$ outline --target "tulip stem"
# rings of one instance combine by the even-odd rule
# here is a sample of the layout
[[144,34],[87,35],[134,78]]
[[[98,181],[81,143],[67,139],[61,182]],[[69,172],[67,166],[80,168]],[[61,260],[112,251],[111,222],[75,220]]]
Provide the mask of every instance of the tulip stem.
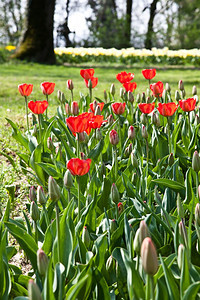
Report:
[[68,189],[68,203],[70,203],[70,197],[71,199],[70,190],[68,187],[67,191]]
[[80,152],[79,145],[79,133],[76,133],[77,143],[77,157],[79,158],[80,153],[78,152]]
[[172,146],[171,142],[170,129],[170,122],[169,117],[167,117],[168,125],[168,138],[169,150],[169,154],[172,153]]
[[77,179],[78,189],[78,220],[80,220],[80,179],[78,175],[76,178]]
[[35,233],[35,241],[38,246],[38,232],[37,225],[37,221],[34,221]]
[[120,120],[120,116],[118,116],[118,120],[119,134],[119,141],[120,151],[120,155],[122,152],[122,147],[121,134],[121,129]]
[[90,102],[92,102],[92,88],[89,88],[89,92]]
[[199,182],[198,172],[196,172],[196,194],[197,200],[199,198],[198,194],[198,190]]
[[39,130],[39,143],[42,142],[42,135],[41,122],[41,118],[40,114],[38,114],[38,118]]
[[71,102],[73,102],[73,90],[71,90]]
[[146,295],[145,300],[150,300],[151,299],[150,296],[151,292],[150,285],[151,284],[150,281],[150,275],[148,274],[146,274],[146,293],[145,297]]
[[118,173],[118,166],[117,153],[117,149],[116,144],[113,149],[114,151],[113,150],[114,154],[113,152],[114,156],[113,154],[114,158],[115,172],[115,177],[114,175],[115,179],[115,183],[116,182]]
[[147,163],[148,165],[149,153],[149,148],[148,143],[148,139],[146,139],[146,151]]
[[188,131],[189,135],[189,139],[191,139],[191,130],[190,117],[190,112],[188,112],[188,129],[189,133]]
[[150,276],[150,281],[151,295],[151,299],[154,300],[155,299],[154,294],[154,279],[152,275],[148,275]]
[[28,114],[28,107],[27,96],[25,96],[25,104],[26,114],[27,126],[28,134],[29,132],[29,127]]
[[61,255],[60,254],[60,230],[59,215],[59,209],[58,202],[56,202],[56,219],[57,235],[57,242],[58,258],[58,262],[60,262]]
[[[47,109],[49,108],[46,108],[46,122],[48,118],[47,113]],[[48,103],[48,95],[46,95],[46,100]]]

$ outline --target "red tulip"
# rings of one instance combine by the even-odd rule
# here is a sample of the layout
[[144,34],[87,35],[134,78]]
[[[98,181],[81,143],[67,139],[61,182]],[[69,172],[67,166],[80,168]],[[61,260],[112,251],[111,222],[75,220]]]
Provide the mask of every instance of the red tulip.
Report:
[[98,116],[93,116],[89,121],[89,127],[93,129],[100,128],[103,122],[108,122],[105,120],[103,120],[104,117],[100,115],[96,115]]
[[[94,77],[90,78],[88,79],[90,79],[92,84],[92,88],[96,87],[96,86],[98,82],[98,78]],[[86,80],[85,78],[85,83],[87,88],[89,88],[89,80]]]
[[88,80],[92,78],[94,74],[94,69],[90,68],[92,69],[84,69],[80,70],[80,75],[86,80]]
[[145,114],[149,114],[150,113],[154,110],[155,106],[155,102],[151,103],[140,103],[138,106],[141,112]]
[[65,120],[69,128],[72,132],[73,133],[79,133],[85,131],[87,132],[87,130],[89,127],[89,120],[94,116],[93,113],[89,113],[85,112],[87,113],[83,113],[78,116],[71,116]]
[[174,114],[178,107],[178,104],[175,104],[174,102],[171,102],[167,103],[158,103],[158,108],[157,108],[160,114],[166,117],[172,116]]
[[132,92],[137,88],[137,84],[135,82],[131,83],[132,82],[126,82],[128,83],[124,83],[123,86],[128,93],[129,91]]
[[45,110],[46,110],[48,106],[48,102],[46,101],[30,101],[28,104],[29,109],[35,114],[43,114]]
[[129,82],[134,78],[134,74],[132,73],[128,73],[124,71],[116,75],[116,79],[121,83],[123,84]]
[[161,97],[163,92],[163,83],[160,81],[156,82],[158,83],[150,84],[150,88],[152,91],[154,96],[157,97]]
[[156,73],[156,69],[146,69],[142,70],[142,73],[145,79],[150,80],[155,77]]
[[74,88],[74,87],[73,83],[71,79],[70,79],[68,80],[67,81],[67,87],[69,90],[73,90]]
[[[104,102],[100,102],[102,103],[97,103],[97,106],[99,106],[101,111],[102,111],[104,106]],[[94,104],[92,103],[90,103],[90,109],[91,109],[93,113],[95,113],[94,106]]]
[[185,100],[179,100],[179,104],[182,110],[186,112],[193,111],[195,108],[196,103],[196,99],[192,98],[189,98]]
[[29,96],[32,92],[33,88],[33,85],[31,84],[27,84],[26,83],[18,85],[18,89],[21,95],[25,97],[25,96]]
[[77,116],[79,113],[79,106],[77,101],[73,101],[71,104],[71,112],[72,114]]
[[113,145],[117,145],[119,142],[119,137],[117,132],[113,129],[114,130],[111,130],[109,135],[110,143]]
[[126,104],[125,102],[123,103],[113,103],[111,106],[113,111],[116,115],[120,115],[124,113]]
[[46,82],[42,82],[40,86],[44,95],[49,95],[53,93],[54,92],[55,84],[56,83]]
[[82,160],[78,158],[73,158],[69,160],[67,164],[67,168],[68,168],[72,175],[77,176],[82,176],[88,173],[90,169],[91,159]]

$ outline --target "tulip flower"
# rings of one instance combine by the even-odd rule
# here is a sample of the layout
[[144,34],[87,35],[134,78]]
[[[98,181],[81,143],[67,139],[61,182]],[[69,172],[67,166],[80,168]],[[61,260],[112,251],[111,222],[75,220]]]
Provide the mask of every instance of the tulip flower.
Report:
[[138,106],[141,112],[145,114],[149,114],[150,113],[154,110],[155,106],[155,102],[151,103],[142,103],[138,104]]
[[72,114],[77,116],[79,113],[79,106],[77,101],[73,101],[71,104],[71,112]]
[[89,127],[93,129],[100,128],[103,122],[107,122],[107,120],[103,120],[104,118],[104,117],[100,115],[95,115],[97,116],[93,116],[89,121]]
[[25,97],[27,97],[31,94],[33,89],[33,85],[31,84],[27,84],[26,83],[18,85],[18,89],[21,95]]
[[92,69],[84,69],[80,70],[80,74],[84,79],[88,81],[88,80],[92,78],[94,74],[94,69],[90,68]]
[[125,88],[126,92],[132,92],[137,88],[137,84],[135,82],[131,83],[133,82],[126,82],[128,83],[124,83],[123,86]]
[[162,96],[163,90],[163,83],[160,81],[156,82],[158,83],[150,84],[150,88],[153,93],[154,96],[157,97],[157,98]]
[[68,80],[67,81],[67,87],[69,90],[73,90],[74,88],[74,87],[73,83],[71,79],[70,79]]
[[134,74],[132,73],[128,73],[124,71],[120,73],[119,72],[116,76],[116,79],[121,83],[123,84],[129,82],[134,78]]
[[185,100],[179,100],[179,104],[182,110],[186,112],[189,112],[194,110],[195,108],[196,103],[196,99],[192,98],[189,98]]
[[88,173],[90,169],[91,159],[82,160],[78,158],[73,158],[69,160],[67,164],[67,168],[68,168],[72,175],[77,176],[82,176]]
[[123,103],[116,103],[118,102],[114,103],[111,105],[113,111],[116,115],[120,115],[124,113],[126,104],[125,102]]
[[46,101],[30,101],[28,104],[29,109],[35,114],[43,114],[45,110],[46,110],[48,106],[48,102]]
[[158,269],[158,262],[156,249],[151,239],[152,238],[147,237],[143,240],[141,248],[141,255],[142,265],[145,272],[149,275],[155,275]]
[[[96,86],[98,82],[98,78],[94,77],[93,77],[88,80],[85,79],[85,84],[87,88],[91,88],[97,87]],[[90,81],[91,83],[91,87],[90,86]]]
[[119,137],[117,132],[113,129],[114,130],[111,130],[109,135],[110,141],[111,144],[115,146],[119,143]]
[[[104,106],[104,102],[99,102],[101,103],[97,103],[97,106],[99,106],[101,111],[102,111]],[[95,112],[96,107],[94,110],[94,103],[90,103],[90,109],[91,109],[94,114]]]
[[55,84],[56,83],[46,82],[42,82],[40,86],[44,95],[49,95],[53,93],[54,92]]
[[135,128],[131,125],[128,130],[128,137],[131,141],[132,140],[135,138]]
[[177,109],[178,108],[178,104],[176,104],[173,102],[169,102],[167,103],[158,103],[158,108],[157,108],[159,112],[162,116],[168,117],[173,115]]
[[78,116],[72,117],[74,116],[70,116],[70,117],[66,119],[66,122],[69,128],[72,132],[73,133],[79,133],[85,131],[87,132],[87,130],[89,127],[89,120],[94,116],[93,113],[89,113],[85,112],[87,113],[83,113]]
[[142,71],[142,75],[143,75],[145,79],[150,80],[154,78],[156,74],[156,69],[145,69],[143,70]]

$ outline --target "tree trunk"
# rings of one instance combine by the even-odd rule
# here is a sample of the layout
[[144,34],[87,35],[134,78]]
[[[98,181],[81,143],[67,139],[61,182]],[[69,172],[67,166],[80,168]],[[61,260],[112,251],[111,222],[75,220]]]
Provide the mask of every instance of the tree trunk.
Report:
[[53,26],[54,20],[55,0],[28,0],[27,7],[26,29],[21,42],[14,55],[15,58],[21,59],[25,59],[29,61],[34,61],[40,63],[55,64],[55,58],[53,40]]
[[131,26],[132,14],[132,10],[133,0],[127,0],[126,3],[126,16],[125,33],[126,47],[129,47],[130,46],[131,38]]
[[153,24],[156,13],[156,7],[159,0],[153,0],[153,1],[150,6],[150,15],[148,23],[148,29],[146,34],[145,47],[146,49],[150,49],[152,48],[152,44],[153,28]]

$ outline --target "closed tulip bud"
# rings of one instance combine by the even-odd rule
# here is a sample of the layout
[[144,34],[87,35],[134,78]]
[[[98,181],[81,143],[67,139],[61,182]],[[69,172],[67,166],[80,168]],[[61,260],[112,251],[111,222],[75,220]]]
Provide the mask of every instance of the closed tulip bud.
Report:
[[53,201],[58,201],[60,198],[60,188],[53,177],[51,175],[48,180],[48,188],[49,198]]
[[101,115],[101,110],[99,105],[98,104],[95,110],[95,115]]
[[129,157],[133,149],[133,147],[132,143],[130,144],[129,145],[125,150],[124,152],[125,156],[125,157]]
[[146,114],[142,113],[140,117],[140,120],[142,124],[146,125],[148,122],[148,120]]
[[140,228],[138,228],[135,235],[133,243],[133,247],[134,251],[138,254],[140,254],[141,245],[140,242],[140,237],[139,239],[140,233],[139,235],[140,231]]
[[195,209],[195,221],[200,227],[200,203],[197,203]]
[[142,136],[145,140],[146,139],[148,138],[148,134],[145,126],[143,124],[142,126]]
[[88,134],[84,131],[84,142],[83,140],[84,144],[88,144],[89,138]]
[[30,212],[31,218],[35,221],[39,220],[40,214],[39,210],[36,203],[33,201],[32,200],[30,208]]
[[175,95],[175,100],[178,102],[181,98],[178,90],[176,90]]
[[69,103],[66,103],[65,106],[65,110],[68,115],[72,114],[71,113],[71,109]]
[[64,104],[66,100],[65,96],[63,92],[61,92],[60,102]]
[[71,79],[70,79],[68,80],[67,81],[67,87],[69,90],[73,90],[74,88],[74,87],[73,83]]
[[132,181],[133,185],[136,185],[137,181],[138,178],[136,173],[133,173],[132,176]]
[[82,240],[86,247],[87,249],[90,245],[91,239],[90,240],[90,235],[88,231],[87,226],[84,226],[82,234]]
[[181,219],[184,218],[184,210],[181,200],[180,196],[178,193],[177,200],[177,208],[178,214]]
[[105,89],[104,91],[104,99],[106,103],[107,101],[107,93]]
[[52,151],[55,149],[53,148],[55,148],[53,143],[51,137],[48,137],[47,140],[47,148]]
[[113,219],[112,221],[111,219],[110,226],[110,230],[111,234],[116,230],[118,226],[117,227],[117,223],[115,219]]
[[116,204],[118,204],[118,203],[120,199],[120,195],[116,185],[115,184],[114,182],[111,187],[111,197],[112,201]]
[[137,94],[136,98],[136,102],[139,103],[141,102],[141,94]]
[[181,98],[185,98],[186,94],[185,90],[182,90],[181,93]]
[[143,91],[141,98],[141,102],[146,102],[146,96],[144,92]]
[[134,102],[134,97],[132,92],[128,91],[128,96],[127,94],[128,100],[131,104],[132,103]]
[[167,101],[167,92],[164,88],[162,96],[164,100],[165,104]]
[[140,241],[140,246],[145,238],[150,236],[148,227],[147,226],[145,221],[143,219],[140,223],[139,229],[140,229],[139,239]]
[[168,165],[171,166],[173,165],[174,161],[174,157],[173,153],[170,153],[168,157]]
[[113,116],[114,115],[110,114],[107,119],[109,125],[113,124],[114,121]]
[[88,81],[88,88],[91,89],[92,89],[92,80],[90,78]]
[[131,162],[134,168],[138,168],[138,161],[133,151],[131,153]]
[[119,143],[119,137],[117,132],[113,129],[114,130],[111,130],[109,135],[110,141],[111,144],[115,146],[116,145]]
[[85,140],[85,136],[84,132],[79,133],[76,137],[77,141],[78,139],[80,143],[83,143]]
[[95,99],[93,102],[93,110],[95,111],[97,107],[97,101]]
[[120,88],[120,96],[123,100],[124,96],[124,89],[122,88]]
[[73,101],[71,105],[71,113],[76,116],[79,114],[79,107],[77,102],[75,101]]
[[68,189],[72,188],[73,186],[73,180],[70,170],[69,172],[68,168],[64,175],[64,179],[63,179],[65,187]]
[[186,248],[188,244],[188,238],[187,233],[184,222],[182,221],[180,221],[179,224],[179,234],[185,246]]
[[181,270],[184,263],[184,256],[185,248],[183,244],[180,244],[178,248],[177,263],[180,270]]
[[112,256],[112,255],[107,259],[106,264],[106,271],[109,273],[113,271],[115,267],[115,261]]
[[88,157],[84,154],[86,153],[80,152],[81,158],[82,160],[86,160],[87,158]]
[[141,255],[142,265],[144,270],[147,274],[152,276],[155,275],[158,269],[158,262],[156,249],[151,239],[152,238],[146,237],[143,241],[141,247]]
[[31,202],[36,200],[36,191],[34,187],[35,186],[31,186],[29,190],[29,198]]
[[28,299],[31,300],[42,300],[42,296],[39,288],[35,282],[31,279],[30,279],[28,283]]
[[158,114],[156,114],[157,121],[156,126],[159,127],[160,125],[160,119]]
[[113,84],[112,83],[110,89],[110,93],[114,98],[115,92],[115,85]]
[[38,125],[34,124],[33,131],[32,135],[36,137],[37,137],[37,126]]
[[184,90],[184,85],[182,80],[179,80],[178,88],[182,91]]
[[192,93],[193,97],[195,95],[197,95],[197,87],[194,85],[192,89]]
[[120,201],[117,206],[118,206],[118,213],[119,215],[123,212],[124,208],[122,203]]
[[151,116],[151,122],[154,126],[155,125],[157,124],[157,116],[155,112],[153,112]]
[[152,101],[151,97],[147,97],[146,99],[146,103],[151,103]]
[[40,186],[38,186],[37,191],[37,202],[38,202],[42,205],[44,205],[46,203],[46,199],[44,191],[42,187]]
[[128,139],[133,140],[135,137],[135,128],[131,125],[128,130]]
[[38,270],[40,275],[44,276],[46,273],[48,266],[48,258],[44,251],[41,249],[40,248],[37,252],[37,264]]
[[97,128],[96,131],[96,139],[100,141],[102,138],[102,133],[100,128]]
[[197,151],[195,151],[193,155],[192,162],[192,167],[194,171],[198,173],[200,170],[200,159],[199,155]]
[[63,93],[59,90],[58,89],[57,96],[58,98],[61,103],[61,93]]
[[170,83],[166,83],[166,88],[165,86],[166,91],[170,93],[171,92],[171,88],[169,84]]

